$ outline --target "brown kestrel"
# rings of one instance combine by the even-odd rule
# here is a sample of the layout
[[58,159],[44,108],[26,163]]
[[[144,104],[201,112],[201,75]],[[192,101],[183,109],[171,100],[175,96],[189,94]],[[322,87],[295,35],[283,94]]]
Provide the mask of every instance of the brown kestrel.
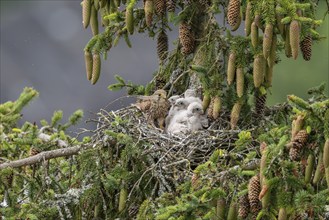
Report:
[[139,109],[147,114],[148,123],[149,123],[154,126],[155,121],[157,122],[158,126],[162,129],[164,129],[165,119],[169,109],[170,105],[166,98],[167,94],[165,90],[159,89],[161,90],[156,90],[153,95],[149,96],[142,96],[138,98],[140,100],[134,105]]

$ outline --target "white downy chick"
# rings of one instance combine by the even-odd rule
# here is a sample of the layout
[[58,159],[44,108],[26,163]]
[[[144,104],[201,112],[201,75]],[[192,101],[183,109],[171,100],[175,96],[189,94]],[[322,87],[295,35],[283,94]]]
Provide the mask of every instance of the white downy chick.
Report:
[[202,129],[205,124],[208,124],[208,121],[206,117],[204,117],[203,112],[204,114],[202,106],[199,102],[194,102],[189,105],[187,110],[188,124],[188,129],[191,131],[196,131]]
[[184,97],[188,102],[190,104],[194,102],[198,102],[198,103],[202,104],[202,100],[201,99],[197,97],[196,90],[192,89],[187,89],[184,94]]
[[172,120],[178,113],[184,110],[186,110],[189,104],[184,98],[178,98],[175,103],[170,109],[165,121],[166,125],[166,131],[169,128]]

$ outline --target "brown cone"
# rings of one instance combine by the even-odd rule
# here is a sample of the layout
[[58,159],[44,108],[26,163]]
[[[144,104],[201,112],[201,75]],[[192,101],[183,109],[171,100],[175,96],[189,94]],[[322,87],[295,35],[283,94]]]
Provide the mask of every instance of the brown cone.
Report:
[[240,113],[242,107],[242,103],[239,101],[237,101],[234,105],[232,109],[231,114],[230,121],[231,129],[235,129],[237,125],[239,119]]
[[166,3],[166,5],[168,12],[175,12],[176,4],[176,0],[167,0]]
[[164,61],[166,59],[168,50],[168,39],[167,34],[163,31],[161,31],[158,36],[157,41],[157,50],[158,58],[161,60],[159,61]]
[[156,14],[161,17],[165,15],[166,11],[166,1],[164,0],[154,0],[155,10]]
[[179,36],[180,42],[182,45],[182,46],[181,50],[182,54],[187,55],[193,53],[195,45],[195,40],[193,32],[191,29],[191,26],[185,22],[182,22],[179,27]]
[[238,23],[240,15],[240,1],[238,0],[230,0],[229,2],[227,16],[229,25],[232,27],[236,26],[237,22]]
[[235,67],[236,56],[234,52],[231,52],[229,56],[227,73],[227,79],[228,85],[231,85],[233,83],[236,72],[236,65]]
[[261,94],[257,89],[255,92],[255,111],[257,115],[257,117],[259,117],[263,115],[266,105],[266,102],[267,98],[266,94]]
[[291,160],[296,161],[300,158],[301,151],[300,148],[291,147],[289,151],[289,156]]
[[259,176],[257,175],[251,178],[248,185],[248,197],[250,205],[250,209],[253,214],[257,213],[260,211],[261,207],[259,199],[259,195],[261,191],[260,182]]
[[308,134],[306,130],[300,130],[295,136],[293,139],[293,146],[297,148],[302,148],[305,144],[306,143],[308,138]]
[[299,46],[300,40],[300,29],[298,21],[294,20],[290,23],[289,32],[289,36],[290,44],[292,52],[292,57],[295,59],[297,59]]
[[304,60],[309,61],[311,59],[312,51],[312,37],[309,35],[308,35],[301,41],[300,46],[300,47]]
[[93,66],[91,82],[93,85],[98,81],[100,74],[101,67],[101,63],[100,54],[96,53],[97,54],[93,54]]
[[248,196],[248,194],[241,196],[239,200],[239,204],[238,217],[243,218],[243,219],[247,217],[249,213],[250,207]]

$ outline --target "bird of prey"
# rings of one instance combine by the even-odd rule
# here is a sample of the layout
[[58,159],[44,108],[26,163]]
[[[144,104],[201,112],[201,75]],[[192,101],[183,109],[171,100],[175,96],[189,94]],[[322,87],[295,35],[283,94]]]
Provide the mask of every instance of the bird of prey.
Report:
[[188,107],[187,111],[188,123],[187,123],[189,131],[196,131],[201,129],[205,126],[208,126],[208,121],[206,117],[204,116],[203,111],[202,104],[201,104],[198,102],[192,102]]
[[146,112],[147,116],[148,123],[149,123],[154,126],[155,126],[154,122],[158,122],[157,123],[160,129],[164,129],[164,125],[166,116],[170,105],[166,98],[167,94],[165,90],[159,89],[161,90],[157,90],[150,96],[142,96],[138,97],[139,101],[139,102],[134,105],[141,110],[141,111]]
[[168,116],[166,118],[166,122],[165,120],[167,130],[170,127],[171,121],[175,115],[177,115],[179,112],[187,109],[189,103],[184,99],[186,98],[178,98],[175,103],[171,108],[169,111]]
[[198,97],[197,96],[196,90],[192,89],[187,89],[184,94],[184,97],[188,102],[190,104],[194,102],[198,102],[198,103],[202,104],[202,100]]

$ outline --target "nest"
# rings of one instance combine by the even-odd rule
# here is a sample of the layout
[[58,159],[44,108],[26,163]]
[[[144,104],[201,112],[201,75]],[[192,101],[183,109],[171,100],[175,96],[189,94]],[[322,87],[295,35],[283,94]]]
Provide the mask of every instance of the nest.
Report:
[[[147,124],[146,116],[139,110],[135,107],[131,106],[114,111],[108,111],[103,109],[97,114],[99,118],[95,121],[97,124],[97,128],[93,137],[93,141],[95,145],[107,146],[113,144],[113,139],[105,132],[110,130],[116,133],[122,133],[133,138],[136,145],[141,142],[145,142],[149,144],[142,145],[142,155],[147,157],[147,161],[142,161],[146,164],[147,168],[143,174],[135,184],[132,190],[138,186],[147,174],[151,174],[152,178],[157,179],[158,186],[157,187],[161,192],[172,191],[181,183],[192,176],[194,168],[200,164],[207,161],[215,149],[224,149],[228,151],[234,147],[234,143],[240,130],[213,130],[212,127],[220,127],[219,124],[224,122],[219,120],[212,123],[208,129],[202,130],[185,135],[172,135],[164,133],[162,130]],[[115,123],[118,117],[124,121],[124,124]]]

